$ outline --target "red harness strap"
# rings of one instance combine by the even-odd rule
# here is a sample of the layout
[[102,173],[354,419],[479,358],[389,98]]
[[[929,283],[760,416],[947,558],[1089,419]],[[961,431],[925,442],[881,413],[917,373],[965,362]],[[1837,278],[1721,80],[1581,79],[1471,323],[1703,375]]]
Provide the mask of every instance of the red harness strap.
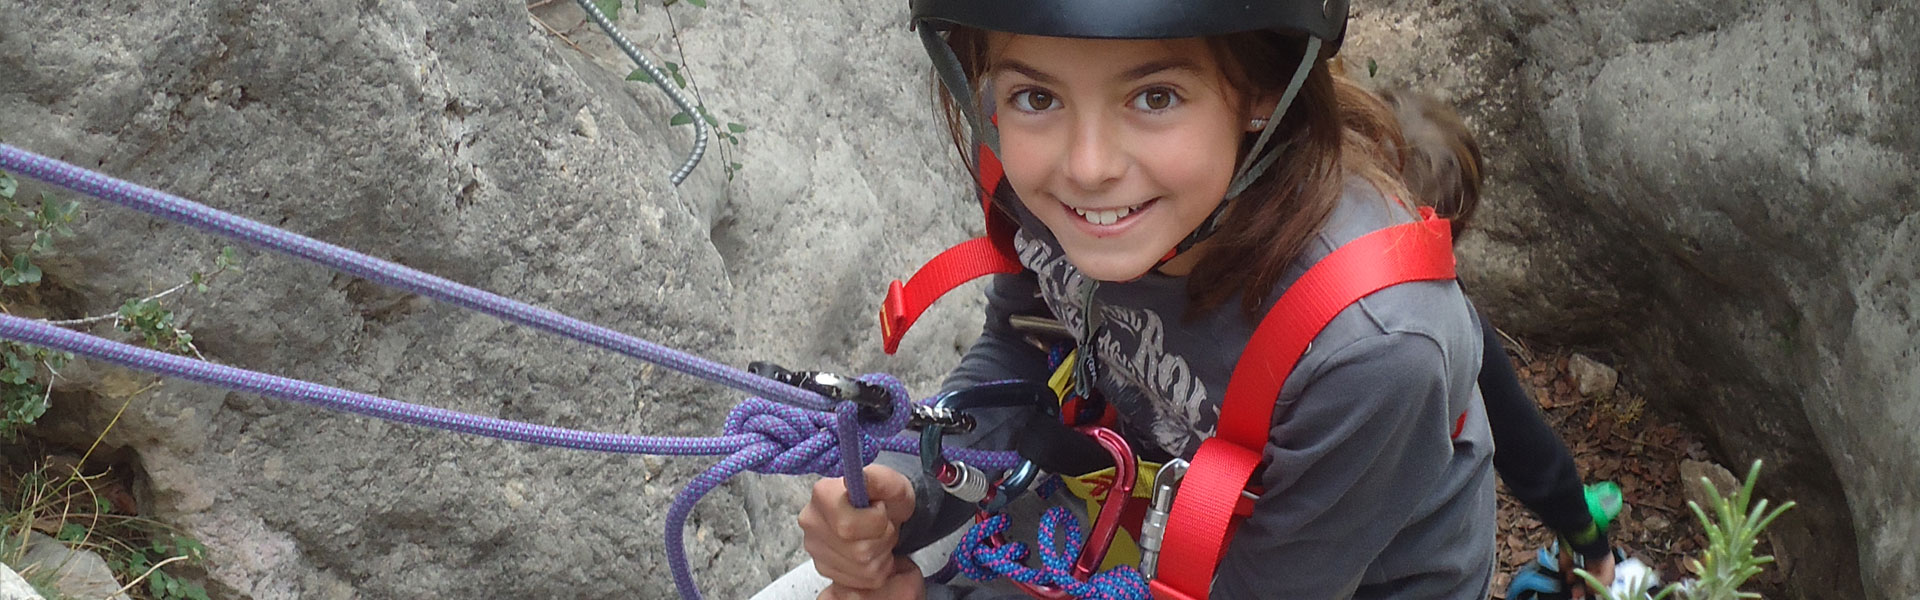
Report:
[[1449,223],[1423,208],[1421,222],[1395,226],[1365,235],[1335,250],[1290,286],[1258,326],[1233,370],[1222,406],[1215,437],[1203,441],[1176,495],[1170,513],[1157,577],[1150,585],[1155,599],[1207,599],[1220,557],[1226,547],[1235,510],[1268,441],[1273,409],[1285,380],[1314,337],[1344,308],[1376,291],[1405,282],[1453,279],[1454,269]]
[[926,309],[936,300],[959,285],[986,275],[1018,272],[1023,269],[1012,246],[1012,237],[1016,226],[1006,215],[992,206],[992,193],[1003,183],[1004,168],[995,155],[983,145],[979,148],[979,178],[982,208],[985,215],[987,235],[969,240],[948,248],[924,265],[903,284],[898,279],[891,283],[880,313],[880,324],[884,351],[889,354],[896,352],[901,338]]

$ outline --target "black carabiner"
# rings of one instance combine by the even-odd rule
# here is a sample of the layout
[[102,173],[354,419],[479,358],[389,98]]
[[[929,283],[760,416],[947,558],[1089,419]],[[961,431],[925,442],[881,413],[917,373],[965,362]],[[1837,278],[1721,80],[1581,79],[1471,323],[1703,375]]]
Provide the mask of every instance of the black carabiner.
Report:
[[[1051,388],[1036,382],[1016,380],[979,385],[947,393],[939,397],[923,412],[950,418],[953,423],[965,422],[965,428],[944,426],[926,426],[921,428],[921,465],[925,473],[940,482],[950,493],[972,502],[986,501],[997,509],[1021,494],[1037,479],[1039,470],[1028,461],[1023,461],[1008,473],[992,490],[988,489],[984,474],[977,469],[959,462],[945,460],[943,438],[948,434],[970,430],[975,422],[966,411],[979,409],[1028,407],[1042,410],[1039,418],[1057,419],[1057,402]],[[916,416],[924,411],[916,409]]]

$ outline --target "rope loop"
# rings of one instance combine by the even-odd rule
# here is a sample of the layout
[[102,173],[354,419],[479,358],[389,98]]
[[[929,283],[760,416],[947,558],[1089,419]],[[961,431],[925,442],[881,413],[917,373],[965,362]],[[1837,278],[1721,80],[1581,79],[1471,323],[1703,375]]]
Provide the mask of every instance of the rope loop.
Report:
[[[838,448],[834,429],[838,413],[859,410],[854,403],[844,402],[837,406],[834,413],[805,409],[754,396],[734,407],[729,413],[723,425],[724,435],[750,434],[759,436],[762,443],[779,449],[771,457],[751,467],[754,472],[769,474],[843,476],[844,464]],[[887,390],[893,410],[889,419],[879,422],[859,421],[860,465],[870,464],[882,449],[877,441],[889,438],[904,430],[911,412],[911,401],[904,385],[890,375],[876,374],[859,378]]]
[[[1029,553],[1024,543],[991,544],[993,539],[1004,534],[1009,525],[1006,514],[997,514],[975,524],[963,537],[952,557],[961,574],[977,581],[988,581],[997,577],[1006,577],[1022,584],[1055,588],[1077,599],[1108,600],[1148,600],[1150,596],[1145,579],[1137,569],[1124,565],[1095,575],[1087,581],[1076,580],[1071,574],[1078,549],[1084,542],[1079,521],[1067,508],[1057,506],[1047,509],[1040,520],[1039,549],[1042,567],[1036,570],[1022,563]],[[1065,540],[1056,540],[1063,529]]]

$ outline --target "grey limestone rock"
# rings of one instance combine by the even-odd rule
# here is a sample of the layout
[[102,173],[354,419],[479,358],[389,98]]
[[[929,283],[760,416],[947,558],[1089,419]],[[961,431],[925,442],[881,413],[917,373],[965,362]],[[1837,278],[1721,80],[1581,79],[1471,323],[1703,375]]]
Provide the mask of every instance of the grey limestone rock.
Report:
[[1468,6],[1392,1],[1361,7],[1349,56],[1377,56],[1382,78],[1427,89],[1460,104],[1488,148],[1491,180],[1479,232],[1463,241],[1462,269],[1470,292],[1501,326],[1519,334],[1607,349],[1620,358],[1625,384],[1705,431],[1728,465],[1766,459],[1759,495],[1801,503],[1774,527],[1775,551],[1792,558],[1791,591],[1798,597],[1909,597],[1920,591],[1920,566],[1908,548],[1920,529],[1920,434],[1910,425],[1920,413],[1920,223],[1920,42],[1920,5],[1904,2],[1683,0],[1679,2],[1499,0]]

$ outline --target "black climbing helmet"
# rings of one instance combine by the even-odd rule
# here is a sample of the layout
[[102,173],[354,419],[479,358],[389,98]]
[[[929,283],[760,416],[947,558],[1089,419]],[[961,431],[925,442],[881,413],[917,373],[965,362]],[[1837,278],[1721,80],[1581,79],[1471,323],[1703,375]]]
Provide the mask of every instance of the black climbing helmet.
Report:
[[1148,39],[1203,37],[1255,31],[1271,31],[1307,35],[1323,40],[1322,56],[1332,56],[1345,33],[1349,0],[909,0],[912,24],[942,30],[956,25],[985,30],[1051,37]]

